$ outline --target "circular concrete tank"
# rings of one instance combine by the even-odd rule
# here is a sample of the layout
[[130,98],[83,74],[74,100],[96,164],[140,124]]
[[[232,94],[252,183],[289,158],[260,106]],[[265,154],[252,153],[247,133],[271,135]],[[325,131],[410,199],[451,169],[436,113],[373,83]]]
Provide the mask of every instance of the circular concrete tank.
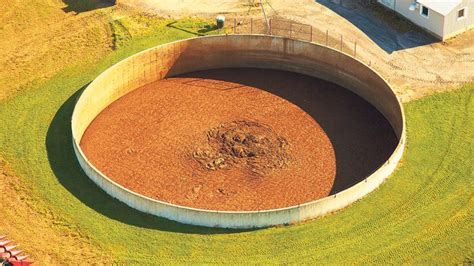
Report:
[[[379,186],[395,169],[403,153],[405,141],[405,125],[403,108],[389,84],[372,69],[356,59],[330,48],[311,43],[271,36],[253,35],[232,35],[228,36],[210,36],[179,41],[151,48],[128,58],[111,67],[94,80],[82,93],[76,104],[72,118],[73,145],[79,163],[89,178],[111,196],[138,210],[184,223],[203,226],[230,228],[251,228],[293,223],[315,218],[345,207],[364,196]],[[99,113],[117,99],[138,88],[161,79],[196,71],[222,68],[256,68],[282,70],[311,76],[337,84],[356,94],[374,106],[389,122],[398,140],[398,144],[389,159],[369,176],[351,187],[324,198],[290,207],[257,211],[220,211],[194,208],[172,204],[138,194],[115,182],[101,172],[90,162],[81,148],[80,143],[85,131]]]

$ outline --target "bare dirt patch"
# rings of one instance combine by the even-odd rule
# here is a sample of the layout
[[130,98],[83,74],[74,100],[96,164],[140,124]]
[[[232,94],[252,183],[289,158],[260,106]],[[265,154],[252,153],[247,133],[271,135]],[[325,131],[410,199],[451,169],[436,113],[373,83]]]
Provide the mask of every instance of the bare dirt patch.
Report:
[[243,121],[236,121],[222,124],[218,127],[214,128],[207,132],[207,143],[201,145],[194,151],[192,155],[204,168],[209,170],[228,169],[232,167],[238,167],[250,172],[250,174],[260,176],[273,170],[285,167],[289,162],[289,157],[287,153],[288,142],[285,138],[277,136],[272,129],[257,122]]
[[174,0],[118,0],[118,4],[127,6],[138,7],[148,12],[153,12],[163,16],[181,17],[198,15],[202,16],[213,15],[217,13],[239,12],[243,12],[247,10],[248,1],[238,0],[227,0],[223,1],[207,0],[201,0],[197,1],[189,0],[182,0],[178,1]]

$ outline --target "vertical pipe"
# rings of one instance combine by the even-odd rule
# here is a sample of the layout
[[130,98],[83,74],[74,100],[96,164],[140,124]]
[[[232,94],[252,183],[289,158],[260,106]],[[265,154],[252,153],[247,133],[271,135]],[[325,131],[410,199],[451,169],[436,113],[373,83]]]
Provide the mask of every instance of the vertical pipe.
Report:
[[270,19],[269,22],[269,31],[270,35],[274,34],[272,32],[272,19]]
[[270,33],[268,32],[270,27],[269,24],[265,10],[264,6],[262,2],[262,0],[260,0],[260,4],[262,11],[262,12],[264,16],[265,21],[267,28],[267,34]]

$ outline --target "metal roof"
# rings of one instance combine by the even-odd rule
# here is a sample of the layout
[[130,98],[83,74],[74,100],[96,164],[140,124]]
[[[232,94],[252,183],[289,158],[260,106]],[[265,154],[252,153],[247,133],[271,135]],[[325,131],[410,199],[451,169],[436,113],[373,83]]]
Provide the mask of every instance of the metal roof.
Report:
[[444,16],[448,15],[449,13],[461,3],[462,3],[462,0],[418,0],[417,2],[427,7]]

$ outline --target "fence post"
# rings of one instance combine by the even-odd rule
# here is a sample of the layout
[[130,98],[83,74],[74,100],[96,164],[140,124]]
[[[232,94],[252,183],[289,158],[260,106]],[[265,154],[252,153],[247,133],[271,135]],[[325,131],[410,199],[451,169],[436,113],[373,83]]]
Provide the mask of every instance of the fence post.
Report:
[[250,33],[253,34],[253,18],[251,18],[250,22],[250,26],[251,28]]
[[233,33],[236,34],[236,18],[234,18],[234,24]]
[[357,40],[355,40],[354,45],[354,58],[358,57],[357,56]]
[[270,19],[269,22],[269,34],[272,35],[273,35],[272,32],[272,19]]
[[294,23],[290,23],[290,35],[289,37],[291,40],[292,36],[292,24]]
[[340,50],[342,53],[343,47],[343,37],[341,33],[340,46]]
[[326,46],[328,46],[328,30],[326,30]]

